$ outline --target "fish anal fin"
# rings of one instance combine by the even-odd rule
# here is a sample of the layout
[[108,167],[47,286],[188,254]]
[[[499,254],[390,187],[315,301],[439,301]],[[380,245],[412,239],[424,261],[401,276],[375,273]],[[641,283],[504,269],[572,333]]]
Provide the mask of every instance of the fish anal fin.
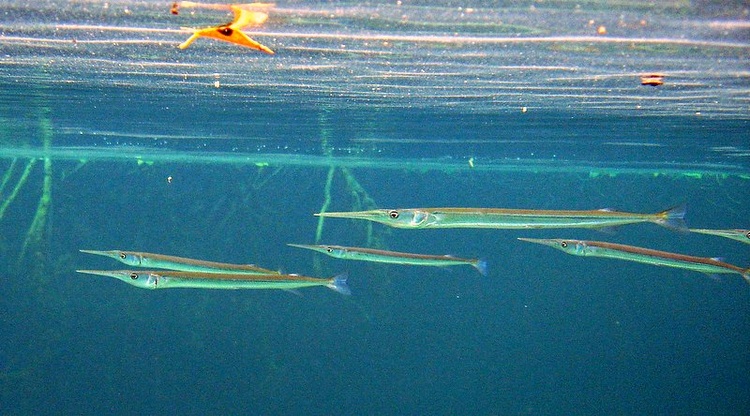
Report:
[[304,296],[298,289],[281,289],[284,291],[288,293],[290,293],[297,296],[301,298],[305,297]]
[[721,282],[722,280],[720,276],[716,274],[712,273],[709,273],[705,275],[710,278],[712,280],[716,282]]

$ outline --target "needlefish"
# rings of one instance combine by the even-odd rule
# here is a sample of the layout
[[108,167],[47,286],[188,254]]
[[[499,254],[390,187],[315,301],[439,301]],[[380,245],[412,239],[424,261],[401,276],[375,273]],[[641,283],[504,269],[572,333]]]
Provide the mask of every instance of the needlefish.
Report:
[[745,243],[750,245],[750,230],[746,229],[689,229],[690,232],[713,235],[719,236],[731,239]]
[[435,266],[442,267],[456,265],[470,265],[477,269],[482,275],[487,275],[487,264],[485,260],[481,259],[469,259],[451,256],[452,255],[430,255],[398,252],[367,248],[338,246],[339,245],[318,245],[288,244],[289,246],[313,250],[330,256],[334,258],[396,264],[404,265]]
[[352,294],[347,284],[347,275],[343,274],[330,278],[318,278],[292,274],[262,274],[220,273],[194,272],[161,270],[111,270],[76,270],[80,273],[110,277],[114,278],[143,289],[160,289],[183,288],[214,289],[232,290],[237,289],[281,289],[290,290],[314,286],[324,286],[346,295]]
[[116,250],[103,251],[93,250],[80,250],[81,252],[91,254],[105,256],[119,261],[130,266],[161,269],[190,272],[219,273],[256,274],[264,275],[267,274],[280,274],[279,272],[263,268],[249,264],[235,264],[215,262],[152,253]]
[[706,258],[673,253],[632,246],[605,242],[564,239],[549,239],[519,238],[519,240],[545,245],[558,249],[568,254],[580,256],[588,256],[612,258],[660,266],[671,267],[695,271],[710,275],[728,273],[740,274],[750,284],[750,268],[743,268],[727,263],[715,258]]
[[596,228],[601,229],[635,223],[651,222],[674,230],[687,231],[684,219],[686,208],[684,204],[653,214],[646,214],[622,212],[607,209],[593,210],[537,210],[490,208],[420,208],[398,209],[381,209],[353,212],[323,212],[315,214],[316,216],[336,218],[363,219],[380,223],[393,227],[412,229],[439,228],[471,228],[516,229],[577,228]]

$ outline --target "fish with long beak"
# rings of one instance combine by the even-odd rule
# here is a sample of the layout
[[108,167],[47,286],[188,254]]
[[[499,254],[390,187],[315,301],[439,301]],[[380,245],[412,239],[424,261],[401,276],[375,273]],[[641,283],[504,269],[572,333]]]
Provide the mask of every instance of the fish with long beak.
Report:
[[80,273],[111,277],[139,288],[148,289],[190,288],[205,289],[222,289],[226,290],[247,289],[275,289],[292,290],[300,288],[315,286],[325,286],[341,294],[350,295],[350,289],[346,283],[347,275],[343,274],[329,278],[317,278],[291,274],[287,275],[276,274],[264,275],[256,275],[229,273],[188,272],[182,271],[160,270],[75,270]]
[[194,32],[192,36],[178,46],[180,49],[184,49],[191,45],[195,40],[201,37],[205,37],[233,43],[269,54],[274,54],[273,50],[255,41],[241,31],[242,28],[252,25],[259,25],[266,21],[268,17],[267,13],[259,11],[251,11],[235,5],[229,6],[234,13],[234,20],[227,24],[201,29],[183,28]]
[[543,245],[555,248],[571,255],[600,257],[624,260],[658,266],[663,266],[695,271],[710,275],[728,273],[733,273],[741,275],[750,284],[750,268],[744,268],[726,263],[717,258],[709,258],[692,256],[620,244],[596,241],[590,241],[567,239],[553,239],[519,238],[519,240]]

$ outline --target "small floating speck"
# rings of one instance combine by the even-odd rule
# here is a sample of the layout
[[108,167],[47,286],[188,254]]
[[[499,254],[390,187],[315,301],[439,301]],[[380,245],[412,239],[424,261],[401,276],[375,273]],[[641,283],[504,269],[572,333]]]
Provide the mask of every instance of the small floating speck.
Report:
[[646,75],[643,75],[640,77],[641,85],[654,86],[658,86],[663,85],[664,81],[664,76],[660,74],[650,74]]

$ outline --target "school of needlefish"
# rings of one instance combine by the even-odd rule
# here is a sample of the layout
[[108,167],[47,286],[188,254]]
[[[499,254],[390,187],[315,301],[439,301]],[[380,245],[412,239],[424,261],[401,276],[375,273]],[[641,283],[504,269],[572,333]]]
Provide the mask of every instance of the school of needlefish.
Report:
[[[583,228],[604,230],[624,225],[649,222],[680,232],[692,232],[723,237],[750,244],[750,229],[688,229],[684,220],[686,205],[680,205],[654,214],[620,212],[608,209],[590,210],[535,210],[492,208],[427,208],[381,209],[352,212],[322,212],[314,215],[319,217],[364,220],[404,229],[453,228],[517,229],[546,229]],[[85,253],[109,257],[130,266],[144,268],[135,270],[76,270],[81,273],[111,277],[143,289],[189,288],[204,289],[280,289],[291,290],[314,286],[324,286],[343,294],[350,294],[346,274],[325,278],[283,273],[257,266],[214,262],[160,254],[119,250],[79,250]],[[556,238],[546,239],[518,237],[522,241],[548,246],[572,255],[608,258],[695,271],[709,275],[724,274],[739,274],[750,284],[750,269],[730,264],[719,259],[693,256],[607,242]],[[178,47],[183,50],[202,37],[223,41],[269,54],[275,54],[273,50],[252,39],[240,30],[249,26],[259,26],[267,20],[272,3],[230,4],[205,4],[183,1],[172,4],[171,14],[178,15],[180,8],[198,8],[233,11],[233,22],[199,29],[183,28],[192,35]],[[372,248],[334,245],[289,243],[289,246],[310,250],[340,259],[417,266],[471,266],[484,276],[488,274],[486,259],[389,251]]]
[[[750,244],[750,229],[688,229],[684,220],[686,205],[680,205],[670,209],[651,214],[630,213],[606,209],[592,210],[535,210],[488,208],[427,208],[383,209],[349,212],[323,212],[314,214],[319,217],[366,220],[397,228],[414,229],[441,228],[533,229],[587,228],[592,229],[605,229],[623,225],[649,222],[680,232],[690,232],[719,236]],[[84,253],[108,257],[130,266],[146,269],[108,270],[76,270],[81,273],[111,277],[143,289],[191,288],[202,289],[278,289],[291,290],[315,286],[323,286],[345,295],[351,294],[345,274],[324,278],[282,273],[251,264],[235,264],[215,262],[161,254],[119,250],[79,250]],[[717,258],[700,257],[608,242],[555,238],[544,239],[519,237],[518,240],[552,247],[571,255],[609,258],[694,271],[709,275],[726,274],[739,274],[750,284],[750,268],[744,268],[727,263]],[[290,243],[289,246],[306,249],[340,259],[374,262],[402,265],[443,267],[469,265],[485,276],[488,272],[486,259],[390,251],[363,247],[351,247],[336,245]]]

